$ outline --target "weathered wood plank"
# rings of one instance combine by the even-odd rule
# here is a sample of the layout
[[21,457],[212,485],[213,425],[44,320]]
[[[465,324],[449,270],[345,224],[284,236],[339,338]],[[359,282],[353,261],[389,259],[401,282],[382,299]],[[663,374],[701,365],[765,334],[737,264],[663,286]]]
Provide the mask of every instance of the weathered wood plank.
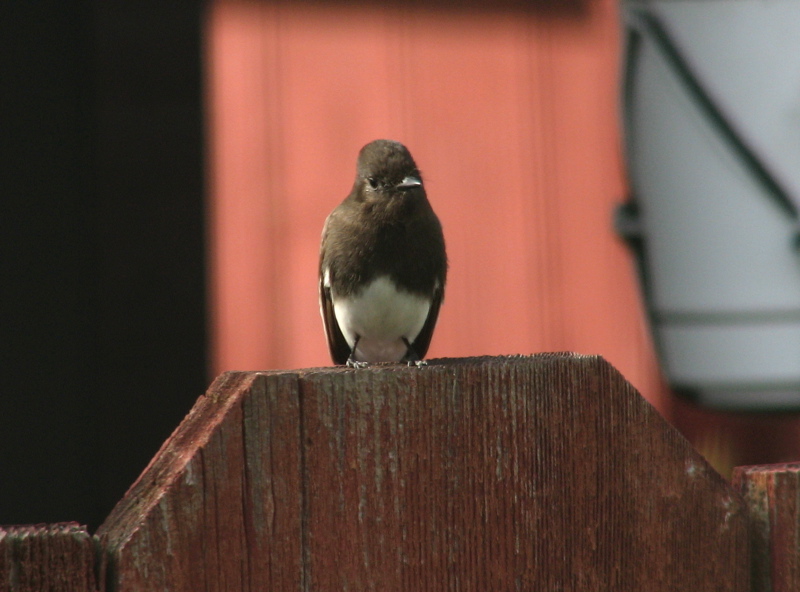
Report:
[[800,589],[800,463],[740,467],[734,468],[733,485],[743,495],[749,511],[752,558],[752,592],[795,592]]
[[25,525],[0,527],[0,592],[93,592],[97,590],[95,572],[95,544],[85,527],[74,523],[58,523],[43,525]]
[[533,590],[664,590],[745,591],[749,586],[747,526],[743,503],[736,492],[601,358],[554,354],[538,356],[436,360],[421,369],[390,365],[358,370],[329,368],[280,373],[240,373],[223,375],[200,401],[98,532],[106,548],[109,590]]
[[745,516],[738,496],[612,368],[600,359],[566,356],[453,361],[419,371],[396,367],[344,373],[325,372],[304,377],[303,393],[307,494],[307,577],[312,589],[329,590],[746,590],[748,584]]
[[157,590],[186,591],[286,590],[299,589],[301,578],[301,510],[298,382],[293,374],[270,376],[254,373],[230,373],[221,376],[200,400],[97,532],[105,549],[108,589],[116,592]]

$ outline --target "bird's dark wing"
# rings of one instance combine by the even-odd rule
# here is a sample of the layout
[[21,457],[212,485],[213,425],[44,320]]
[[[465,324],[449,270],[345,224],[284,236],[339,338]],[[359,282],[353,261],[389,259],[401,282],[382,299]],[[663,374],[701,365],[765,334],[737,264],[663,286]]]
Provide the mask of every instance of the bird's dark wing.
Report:
[[319,285],[320,310],[327,338],[330,353],[333,363],[341,365],[346,363],[351,353],[350,347],[342,333],[335,316],[330,290],[330,288],[324,285],[322,274],[320,274]]
[[444,292],[442,288],[438,288],[434,293],[427,318],[420,332],[412,344],[413,351],[418,355],[420,360],[424,359],[429,347],[434,329],[437,321],[439,312],[443,299]]

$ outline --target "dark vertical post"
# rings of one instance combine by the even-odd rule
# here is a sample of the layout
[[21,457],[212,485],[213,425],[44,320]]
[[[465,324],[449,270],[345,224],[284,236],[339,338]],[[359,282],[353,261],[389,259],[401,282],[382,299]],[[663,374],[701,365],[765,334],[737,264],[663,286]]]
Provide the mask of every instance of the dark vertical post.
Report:
[[85,527],[72,523],[55,523],[57,524],[0,527],[0,592],[93,592],[97,591],[95,575],[95,544]]
[[733,485],[742,495],[748,506],[752,555],[752,592],[794,592],[800,589],[800,463],[741,467],[734,469]]

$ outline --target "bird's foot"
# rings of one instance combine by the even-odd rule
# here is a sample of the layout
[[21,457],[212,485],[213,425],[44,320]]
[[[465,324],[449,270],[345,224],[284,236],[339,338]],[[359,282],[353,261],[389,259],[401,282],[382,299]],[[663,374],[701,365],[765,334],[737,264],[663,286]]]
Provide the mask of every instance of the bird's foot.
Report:
[[356,336],[351,352],[346,362],[346,366],[354,369],[365,368],[369,366],[369,362],[357,361],[355,358],[356,347],[357,347],[360,340],[362,336]]
[[421,359],[407,339],[403,337],[403,340],[407,348],[407,352],[402,361],[406,361],[408,366],[411,367],[415,366],[415,367],[419,368],[427,366],[427,362]]
[[346,360],[346,366],[352,368],[357,369],[369,367],[369,363],[355,360],[352,355]]

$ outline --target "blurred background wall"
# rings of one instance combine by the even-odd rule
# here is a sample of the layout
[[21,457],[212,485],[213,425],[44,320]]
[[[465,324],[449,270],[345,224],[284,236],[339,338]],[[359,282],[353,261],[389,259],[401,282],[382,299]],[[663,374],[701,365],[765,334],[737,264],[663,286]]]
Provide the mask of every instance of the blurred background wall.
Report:
[[569,350],[605,356],[724,472],[734,465],[798,458],[796,418],[709,413],[673,397],[663,383],[650,340],[630,253],[612,231],[611,209],[625,197],[618,110],[620,44],[617,2],[610,0],[475,3],[453,2],[250,1],[110,3],[72,1],[3,8],[3,36],[14,48],[3,56],[4,185],[2,385],[0,408],[0,523],[78,520],[96,528],[214,376],[220,372],[329,365],[317,303],[317,248],[324,218],[350,191],[358,149],[373,138],[386,137],[406,142],[424,173],[431,201],[443,224],[451,264],[446,298],[429,356],[442,357]]
[[620,46],[615,2],[596,1],[573,4],[505,3],[479,9],[456,2],[427,2],[410,10],[405,3],[219,2],[213,5],[208,23],[210,230],[213,365],[215,372],[236,368],[286,368],[329,364],[317,306],[318,241],[326,214],[350,192],[359,148],[372,139],[386,137],[407,143],[425,175],[429,196],[443,223],[451,266],[446,297],[429,357],[565,350],[602,353],[656,403],[662,393],[627,252],[611,231],[611,209],[624,196],[617,117],[617,87]]

